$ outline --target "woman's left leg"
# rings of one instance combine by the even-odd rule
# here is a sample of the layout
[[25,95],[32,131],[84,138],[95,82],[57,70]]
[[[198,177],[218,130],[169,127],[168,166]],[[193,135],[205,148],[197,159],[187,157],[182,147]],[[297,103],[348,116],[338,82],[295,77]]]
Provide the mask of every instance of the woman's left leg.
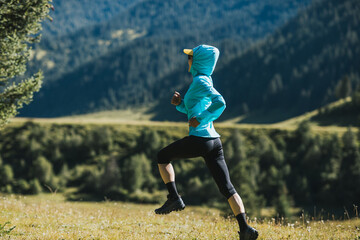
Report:
[[221,142],[220,138],[218,138],[213,140],[213,149],[207,154],[204,157],[206,164],[210,171],[221,193],[226,197],[235,216],[239,224],[240,232],[240,239],[256,239],[258,236],[258,232],[253,228],[248,225],[246,220],[245,209],[241,198],[231,183],[228,168],[225,161]]

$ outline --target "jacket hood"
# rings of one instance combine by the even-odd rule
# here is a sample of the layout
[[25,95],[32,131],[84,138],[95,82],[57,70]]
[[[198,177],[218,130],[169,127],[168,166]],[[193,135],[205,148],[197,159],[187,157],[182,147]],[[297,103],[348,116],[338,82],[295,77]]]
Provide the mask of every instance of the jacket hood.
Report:
[[190,71],[193,76],[194,77],[200,74],[205,74],[203,75],[211,76],[215,68],[219,55],[219,50],[215,47],[207,45],[201,45],[194,48],[193,49],[193,62]]

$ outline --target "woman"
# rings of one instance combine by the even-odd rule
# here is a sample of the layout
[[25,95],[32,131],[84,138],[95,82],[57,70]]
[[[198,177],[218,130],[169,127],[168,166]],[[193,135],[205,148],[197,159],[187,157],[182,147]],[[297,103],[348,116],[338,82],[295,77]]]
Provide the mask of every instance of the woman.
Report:
[[158,165],[161,177],[166,185],[169,192],[168,199],[163,206],[155,210],[155,214],[167,214],[173,211],[183,210],[186,206],[177,191],[175,183],[175,175],[171,160],[183,158],[203,157],[220,191],[227,199],[240,227],[240,239],[256,239],[258,236],[258,232],[247,224],[244,205],[240,197],[237,193],[230,180],[229,173],[224,157],[220,136],[215,130],[213,123],[222,113],[225,108],[225,101],[219,92],[217,92],[213,85],[211,76],[213,72],[219,56],[219,50],[213,46],[201,45],[192,49],[184,49],[184,53],[188,55],[189,72],[193,75],[193,80],[183,100],[178,92],[175,91],[171,101],[178,111],[187,114],[189,125],[189,136],[179,140],[160,150],[158,154]]

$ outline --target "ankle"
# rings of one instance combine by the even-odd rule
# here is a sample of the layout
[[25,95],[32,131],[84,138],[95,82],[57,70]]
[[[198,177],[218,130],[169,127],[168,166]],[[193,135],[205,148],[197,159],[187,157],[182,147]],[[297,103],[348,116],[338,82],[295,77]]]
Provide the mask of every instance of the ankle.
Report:
[[177,191],[176,186],[174,181],[172,182],[170,182],[166,183],[166,186],[168,190],[169,194],[169,198],[174,199],[176,199],[180,197]]
[[168,199],[172,200],[176,200],[181,198],[181,196],[179,195],[173,195],[175,196],[168,195]]
[[239,226],[241,232],[246,230],[249,226],[247,223],[246,219],[246,215],[245,213],[241,213],[237,215],[236,218],[238,222]]

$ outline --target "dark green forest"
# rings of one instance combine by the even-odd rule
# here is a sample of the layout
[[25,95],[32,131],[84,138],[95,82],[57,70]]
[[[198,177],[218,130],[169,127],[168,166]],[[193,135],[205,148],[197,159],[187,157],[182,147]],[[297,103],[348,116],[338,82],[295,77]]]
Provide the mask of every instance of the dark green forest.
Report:
[[51,14],[54,21],[50,23],[45,22],[43,26],[45,38],[52,37],[64,36],[68,34],[73,33],[83,28],[103,23],[126,11],[128,8],[140,1],[138,0],[123,0],[119,1],[109,0],[94,1],[88,0],[79,0],[75,1],[69,0],[63,0],[59,1],[53,1],[52,3],[55,9]]
[[[48,79],[42,91],[36,98],[33,104],[22,111],[22,116],[56,116],[74,114],[109,109],[121,109],[129,107],[149,105],[159,101],[158,96],[164,96],[170,92],[172,88],[182,88],[187,84],[186,61],[181,51],[184,47],[192,47],[204,43],[217,45],[221,51],[221,60],[219,66],[224,65],[243,51],[253,43],[271,33],[296,14],[297,10],[305,8],[310,1],[196,1],[173,1],[164,3],[163,1],[144,1],[131,7],[125,12],[106,23],[83,29],[69,35],[57,37],[45,37],[40,45],[34,49],[47,51],[47,54],[39,59],[34,58],[31,66],[42,66]],[[49,62],[54,62],[54,66],[49,69]]]
[[[48,54],[39,60],[35,58],[30,67],[42,65],[49,82],[58,80],[64,74],[69,73],[81,66],[93,61],[99,63],[98,57],[109,55],[118,62],[123,62],[121,58],[117,57],[117,53],[131,47],[139,48],[136,53],[141,55],[139,64],[143,68],[147,68],[149,63],[141,59],[149,52],[141,53],[149,46],[142,46],[142,40],[153,39],[154,44],[160,39],[169,39],[174,43],[169,46],[160,42],[162,47],[169,48],[179,52],[179,46],[186,45],[193,45],[205,42],[212,42],[223,39],[237,39],[244,42],[261,37],[273,31],[296,13],[297,8],[306,6],[309,1],[236,1],[174,1],[168,2],[147,0],[145,1],[132,1],[132,5],[127,1],[111,5],[112,9],[117,9],[117,5],[123,5],[117,10],[122,12],[106,21],[104,17],[100,23],[83,27],[66,35],[52,34],[48,31],[44,31],[44,39],[39,45],[33,46],[37,50],[46,50]],[[64,7],[65,13],[73,14],[70,22],[87,22],[71,7],[72,3],[66,1],[57,7],[61,12]],[[103,7],[99,6],[95,11],[98,19],[103,13],[104,8],[109,5],[107,1],[103,1]],[[175,67],[181,58],[175,55],[169,55]],[[66,27],[70,23],[63,21],[63,14],[58,13],[60,20]],[[48,69],[48,61],[53,61],[57,67]],[[181,39],[185,36],[193,37],[182,44]],[[52,28],[62,32],[64,27],[56,28],[57,22]],[[137,39],[141,41],[134,46],[130,43]],[[169,51],[164,49],[164,55]],[[55,22],[58,15],[54,15]],[[94,4],[90,4],[92,9]],[[242,43],[237,47],[242,47]],[[204,10],[200,10],[205,6]]]
[[[319,125],[326,126],[332,125],[345,126],[360,126],[360,89],[353,91],[350,87],[349,78],[344,78],[340,83],[345,81],[347,86],[345,91],[340,91],[345,96],[350,93],[351,100],[340,106],[332,108],[327,107],[323,107],[318,110],[318,114],[311,118],[310,117],[310,121],[315,122]],[[337,90],[341,90],[341,88],[337,88]],[[341,83],[338,87],[342,85]]]
[[[245,115],[243,122],[263,123],[280,121],[320,107],[336,99],[335,88],[344,77],[349,77],[353,91],[359,86],[360,45],[359,41],[360,3],[355,0],[328,0],[326,1],[314,1],[292,19],[286,22],[302,5],[302,0],[295,4],[256,2],[240,5],[238,1],[225,1],[218,5],[230,10],[222,15],[219,7],[217,12],[210,5],[206,19],[210,28],[202,21],[198,21],[197,9],[201,4],[188,14],[194,17],[196,24],[192,22],[192,17],[186,20],[180,13],[186,9],[186,4],[143,2],[130,7],[127,15],[120,16],[121,21],[116,18],[105,26],[101,25],[90,29],[86,28],[70,37],[55,39],[43,39],[43,49],[70,49],[68,54],[59,54],[61,64],[57,64],[48,73],[49,81],[31,105],[22,110],[22,116],[50,117],[85,113],[108,109],[122,109],[131,107],[148,106],[150,112],[155,114],[154,120],[181,120],[181,114],[171,114],[171,110],[167,104],[172,92],[177,90],[184,94],[190,81],[190,76],[186,70],[186,62],[181,50],[204,42],[218,46],[221,52],[219,63],[213,77],[215,86],[224,97],[228,107],[222,119]],[[124,29],[123,37],[110,41],[109,46],[102,45],[97,47],[99,40],[108,41],[115,29]],[[168,19],[176,19],[179,23],[179,34],[168,29],[177,29],[172,21],[164,21],[164,16]],[[132,29],[139,37],[130,41],[127,29]],[[143,11],[144,6],[148,9],[154,8],[154,14],[149,11]],[[174,9],[178,10],[179,16],[174,13]],[[131,13],[138,18],[130,18]],[[281,23],[285,23],[281,28],[277,28]],[[139,24],[144,28],[135,28]],[[58,62],[54,54],[53,61]],[[45,55],[44,64],[48,60]]]
[[[40,124],[32,122],[9,126],[0,133],[0,191],[7,193],[36,194],[42,192],[66,192],[69,200],[116,200],[142,202],[161,202],[166,196],[165,187],[158,172],[156,157],[159,150],[173,141],[186,135],[186,128],[174,127],[123,125],[78,125]],[[293,131],[274,129],[254,129],[218,128],[222,138],[225,156],[230,172],[232,182],[244,201],[249,213],[254,216],[259,216],[259,212],[262,207],[273,206],[280,216],[290,217],[289,207],[299,207],[304,209],[316,207],[325,216],[325,211],[336,214],[340,208],[340,216],[345,206],[351,213],[354,204],[358,206],[360,197],[360,151],[360,132],[349,129],[344,134],[314,133],[307,122],[303,122]],[[173,160],[179,192],[188,204],[203,204],[229,210],[223,197],[218,190],[202,158]]]
[[[320,1],[316,2],[267,39],[257,44],[214,72],[214,85],[224,97],[227,103],[227,110],[224,114],[223,118],[245,115],[246,117],[240,122],[247,123],[271,123],[284,120],[318,108],[339,98],[351,95],[360,87],[360,46],[359,42],[360,30],[360,1]],[[349,80],[349,92],[343,96],[336,95],[336,88],[345,77]],[[156,106],[152,110],[158,113],[158,120],[163,119],[167,112],[165,99],[159,103],[160,107]],[[185,93],[187,86],[183,87],[181,93]]]
[[[310,111],[336,99],[336,87],[343,78],[347,77],[350,82],[350,89],[360,88],[360,46],[359,42],[360,30],[360,1],[323,1],[315,4],[309,9],[290,22],[263,43],[251,49],[241,57],[234,60],[215,74],[214,78],[220,79],[224,78],[228,81],[219,81],[219,87],[227,98],[228,104],[232,111],[245,112],[251,112],[243,122],[275,122]],[[231,93],[231,89],[245,89],[238,95]],[[260,113],[262,118],[257,117]]]

